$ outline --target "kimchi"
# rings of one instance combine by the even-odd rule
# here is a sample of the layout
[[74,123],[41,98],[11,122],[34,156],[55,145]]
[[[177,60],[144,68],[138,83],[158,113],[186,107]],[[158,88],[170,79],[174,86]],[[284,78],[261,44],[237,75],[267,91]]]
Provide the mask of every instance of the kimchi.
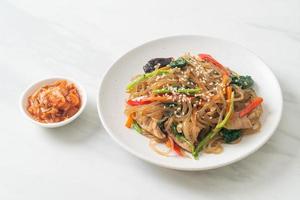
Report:
[[60,80],[44,86],[36,90],[32,95],[28,97],[28,105],[27,110],[34,119],[40,122],[45,123],[51,123],[63,121],[71,117],[77,113],[80,108],[81,104],[81,99],[78,90],[74,84],[70,83],[66,80]]

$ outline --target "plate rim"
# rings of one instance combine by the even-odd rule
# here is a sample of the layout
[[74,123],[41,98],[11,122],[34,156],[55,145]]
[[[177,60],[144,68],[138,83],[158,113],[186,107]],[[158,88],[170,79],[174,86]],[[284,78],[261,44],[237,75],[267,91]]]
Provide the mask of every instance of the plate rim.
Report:
[[[256,55],[253,51],[242,45],[238,43],[228,40],[220,38],[203,35],[189,34],[184,34],[180,35],[173,35],[164,37],[160,37],[152,40],[149,40],[134,47],[130,49],[123,54],[115,60],[105,72],[104,72],[102,77],[98,86],[97,99],[97,107],[98,115],[103,126],[106,131],[115,142],[127,151],[140,159],[157,166],[172,169],[184,171],[201,171],[219,168],[229,165],[244,159],[254,153],[264,145],[265,145],[267,141],[271,138],[277,129],[281,120],[282,116],[283,106],[283,101],[282,90],[278,80],[276,76],[269,67],[260,56]],[[265,66],[264,66],[268,72],[276,82],[276,86],[278,89],[280,100],[279,98],[280,105],[277,119],[276,120],[275,125],[271,130],[269,135],[258,145],[252,149],[248,152],[237,158],[223,163],[215,166],[201,167],[180,167],[163,163],[159,163],[150,159],[149,159],[121,142],[118,138],[114,136],[113,132],[107,125],[104,118],[101,110],[100,99],[102,88],[103,83],[106,79],[107,75],[114,65],[120,61],[123,57],[129,54],[133,51],[145,45],[162,40],[166,40],[175,38],[179,38],[181,37],[197,37],[218,40],[222,42],[230,43],[234,45],[244,49],[261,61]]]

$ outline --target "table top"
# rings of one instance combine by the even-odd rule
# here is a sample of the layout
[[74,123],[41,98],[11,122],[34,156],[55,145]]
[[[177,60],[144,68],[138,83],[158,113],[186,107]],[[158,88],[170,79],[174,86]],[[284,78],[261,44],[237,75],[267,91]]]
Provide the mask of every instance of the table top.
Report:
[[[300,91],[297,86],[300,78],[299,58],[300,54],[300,1],[295,0],[277,1],[268,0],[240,1],[236,0],[218,1],[191,0],[183,1],[144,1],[134,0],[130,1],[94,0],[85,1],[63,0],[40,1],[36,0],[5,0],[0,2],[0,78],[1,82],[0,117],[1,124],[0,129],[0,199],[10,200],[25,199],[35,200],[98,199],[118,198],[127,199],[193,199],[282,199],[298,199],[300,194],[300,135],[297,127],[300,117]],[[284,101],[283,116],[277,131],[263,147],[247,158],[232,165],[213,170],[198,172],[185,172],[161,168],[142,161],[121,149],[109,136],[101,124],[96,109],[96,97],[99,83],[104,73],[118,57],[136,46],[152,39],[178,34],[196,34],[216,37],[236,42],[250,49],[267,63],[278,78],[283,91]],[[47,129],[39,127],[29,122],[21,115],[18,105],[21,93],[29,84],[41,78],[55,75],[65,75],[81,82],[88,92],[88,103],[85,111],[75,122],[61,128]]]

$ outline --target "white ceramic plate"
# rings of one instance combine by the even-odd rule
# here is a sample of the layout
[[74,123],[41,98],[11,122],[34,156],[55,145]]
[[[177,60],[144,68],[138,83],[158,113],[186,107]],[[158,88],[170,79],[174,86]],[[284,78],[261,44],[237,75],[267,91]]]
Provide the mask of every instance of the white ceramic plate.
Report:
[[[242,159],[255,151],[263,145],[273,134],[280,120],[282,109],[282,96],[280,87],[274,75],[268,67],[255,55],[248,50],[236,44],[219,39],[201,36],[175,36],[155,40],[144,44],[128,52],[113,64],[103,79],[99,89],[98,100],[98,110],[100,118],[105,128],[113,139],[126,150],[138,157],[144,160],[157,165],[169,168],[183,170],[205,170],[224,166]],[[262,128],[257,134],[245,137],[239,144],[233,145],[224,145],[224,152],[220,154],[200,154],[199,160],[176,157],[164,157],[156,153],[149,148],[149,139],[124,126],[126,119],[124,111],[125,100],[127,96],[125,92],[125,87],[133,76],[143,73],[142,67],[149,59],[157,57],[177,57],[187,52],[194,54],[205,53],[210,54],[223,64],[229,67],[240,74],[251,75],[255,82],[255,89],[259,95],[264,98],[263,106],[264,112],[261,120],[262,124]]]

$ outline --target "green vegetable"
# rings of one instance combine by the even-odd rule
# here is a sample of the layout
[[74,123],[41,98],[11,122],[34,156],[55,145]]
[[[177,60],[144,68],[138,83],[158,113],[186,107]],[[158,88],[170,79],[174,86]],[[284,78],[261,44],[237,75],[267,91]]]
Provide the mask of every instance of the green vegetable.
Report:
[[194,94],[200,92],[200,88],[196,88],[190,89],[192,88],[186,88],[188,89],[182,88],[184,89],[178,89],[177,92],[179,93],[190,94]]
[[222,132],[223,140],[224,138],[225,143],[230,143],[238,139],[241,135],[241,131],[239,130],[229,130],[224,128],[221,132]]
[[191,142],[187,140],[183,134],[184,133],[179,133],[177,130],[177,124],[173,123],[172,122],[171,128],[172,132],[175,136],[178,141],[185,142],[191,147],[193,153],[194,149],[194,146]]
[[178,60],[173,61],[169,64],[172,68],[179,67],[177,68],[181,68],[185,67],[187,63],[185,59],[181,58],[176,59]]
[[135,121],[134,121],[132,125],[133,129],[135,129],[138,133],[142,134],[143,131],[139,124]]
[[232,79],[231,83],[239,86],[243,89],[246,89],[252,87],[254,83],[253,78],[252,80],[251,76],[247,76],[249,75],[245,76],[233,76]]
[[138,77],[134,80],[128,84],[126,89],[129,91],[135,87],[136,85],[142,81],[146,80],[147,79],[158,75],[167,74],[171,72],[171,70],[168,70],[158,69],[154,71],[149,73],[144,74]]
[[[157,125],[163,133],[167,134],[167,131],[165,129],[164,124],[173,114],[173,112],[171,111],[167,111],[169,110],[165,111],[163,116],[157,123]],[[168,104],[168,103],[164,103],[164,104]],[[173,104],[171,103],[169,103],[169,104]]]
[[159,89],[153,90],[153,93],[158,94],[162,94],[169,93],[172,91],[170,89],[164,88],[163,89]]
[[180,89],[172,88],[170,89],[166,88],[162,88],[164,89],[159,89],[153,90],[153,93],[158,94],[162,94],[174,92],[177,93],[186,94],[190,95],[188,94],[192,94],[199,93],[200,92],[200,88],[178,88]]
[[177,131],[177,124],[173,123],[172,122],[171,128],[172,132],[176,137],[180,135],[183,135]]
[[161,121],[160,119],[157,123],[157,125],[163,133],[167,133],[166,132],[164,125],[165,121],[163,118]]
[[177,103],[171,102],[170,102],[163,103],[164,106],[168,108],[173,108],[177,106]]
[[217,135],[220,131],[226,124],[229,120],[229,119],[232,114],[234,110],[234,92],[232,92],[230,101],[230,105],[229,110],[224,119],[219,123],[217,125],[212,131],[208,133],[206,137],[200,142],[199,143],[196,148],[195,151],[192,152],[192,156],[193,155],[195,159],[199,159],[198,158],[199,153],[208,142]]
[[163,118],[157,122],[157,125],[163,133],[167,133],[165,129],[164,124],[168,119],[168,117],[165,117]]

